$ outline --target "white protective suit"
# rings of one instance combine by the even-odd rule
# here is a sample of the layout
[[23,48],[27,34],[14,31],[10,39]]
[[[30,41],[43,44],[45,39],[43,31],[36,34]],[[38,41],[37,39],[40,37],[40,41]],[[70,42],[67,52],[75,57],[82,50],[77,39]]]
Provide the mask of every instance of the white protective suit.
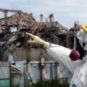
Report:
[[[59,45],[53,44],[51,44],[41,39],[40,38],[29,33],[26,34],[30,36],[34,39],[27,41],[30,43],[43,44],[46,49],[48,54],[53,57],[56,61],[64,65],[73,75],[72,79],[70,83],[70,87],[87,87],[87,66],[86,68],[87,64],[87,56],[81,57],[78,56],[78,58],[75,56],[80,53],[77,52],[74,54],[75,51],[74,51],[70,49]],[[85,32],[81,29],[77,34],[77,38],[79,41],[79,43],[84,50],[87,51],[87,40],[86,36],[87,38],[87,33]],[[77,50],[80,52],[80,51],[82,52],[81,50]],[[76,59],[76,60],[74,59],[75,57]],[[73,55],[71,55],[72,53]],[[81,58],[83,59],[80,59]]]
[[[70,87],[87,87],[87,69],[86,65],[87,67],[87,63],[86,60],[87,62],[86,55],[81,61],[80,59],[75,61],[72,61],[69,56],[71,52],[71,49],[69,49],[59,45],[51,44],[47,49],[47,53],[51,56],[57,61],[65,66],[73,75],[70,85]],[[87,37],[86,39],[87,35],[87,34],[82,30],[80,30],[77,34],[77,38],[78,38],[81,45],[82,45],[82,44],[84,40],[85,44],[84,49],[87,49],[87,45],[86,47],[87,43],[86,45],[87,41]],[[85,33],[85,37],[84,34],[84,32]]]

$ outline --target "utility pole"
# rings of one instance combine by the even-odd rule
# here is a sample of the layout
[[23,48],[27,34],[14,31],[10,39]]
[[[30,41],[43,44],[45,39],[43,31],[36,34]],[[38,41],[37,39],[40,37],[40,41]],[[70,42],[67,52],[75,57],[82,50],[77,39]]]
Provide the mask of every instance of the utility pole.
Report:
[[79,26],[79,21],[75,21],[74,26],[74,49],[76,49],[76,34],[78,31],[80,27]]

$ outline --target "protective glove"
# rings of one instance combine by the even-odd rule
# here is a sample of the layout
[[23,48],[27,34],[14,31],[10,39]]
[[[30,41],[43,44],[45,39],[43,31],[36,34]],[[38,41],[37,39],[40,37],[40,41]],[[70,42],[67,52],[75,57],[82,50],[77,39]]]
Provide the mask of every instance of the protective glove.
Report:
[[28,41],[28,43],[36,44],[41,45],[45,46],[43,47],[48,47],[49,45],[49,43],[41,39],[41,38],[30,33],[26,33],[26,35],[28,35],[30,37]]

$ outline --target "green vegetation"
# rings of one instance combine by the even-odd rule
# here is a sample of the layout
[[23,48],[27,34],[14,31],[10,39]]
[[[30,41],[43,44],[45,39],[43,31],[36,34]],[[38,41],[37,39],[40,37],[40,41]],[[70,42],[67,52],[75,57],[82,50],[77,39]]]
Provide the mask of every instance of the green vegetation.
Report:
[[68,81],[67,83],[66,81],[62,83],[61,84],[59,80],[54,80],[50,81],[40,81],[35,84],[27,84],[29,83],[25,84],[25,87],[69,87]]

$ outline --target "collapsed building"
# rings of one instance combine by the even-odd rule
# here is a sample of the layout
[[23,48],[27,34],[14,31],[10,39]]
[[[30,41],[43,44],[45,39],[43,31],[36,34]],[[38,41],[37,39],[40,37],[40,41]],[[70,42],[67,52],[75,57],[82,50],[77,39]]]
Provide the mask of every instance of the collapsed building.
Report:
[[[26,31],[32,33],[39,36],[45,40],[50,42],[53,43],[58,44],[71,48],[73,48],[73,43],[72,43],[74,40],[74,32],[72,31],[73,29],[70,30],[66,28],[57,21],[53,20],[55,19],[53,14],[49,15],[49,21],[44,21],[42,13],[40,16],[40,20],[38,23],[35,19],[32,14],[29,14],[18,10],[14,10],[0,9],[1,12],[2,10],[5,14],[5,17],[0,19],[0,32],[3,32],[1,31],[6,30],[6,32],[10,30],[13,35],[14,32],[18,33],[17,32],[23,31],[21,30]],[[49,55],[46,54],[45,50],[41,49],[43,48],[39,46],[35,46],[31,45],[28,47],[29,46],[24,47],[20,47],[20,48],[15,47],[12,49],[14,49],[13,53],[14,61],[22,61],[26,60],[26,70],[29,74],[29,75],[31,78],[34,83],[34,81],[32,73],[32,63],[37,63],[39,64],[40,72],[40,78],[41,80],[47,78],[45,66],[45,63],[54,63],[52,59]],[[57,76],[58,72],[58,65],[56,62],[55,73],[56,73],[55,76],[56,78],[60,78]],[[10,12],[17,12],[14,15],[7,17],[7,13]],[[0,38],[1,41],[4,41],[4,39],[2,38]],[[52,73],[51,71],[53,70],[51,70],[50,73]],[[6,38],[8,37],[6,36],[5,36]],[[51,74],[50,75],[51,77]]]
[[[4,27],[6,31],[7,28],[7,30],[11,29],[9,30],[16,28],[18,33],[20,31],[23,29],[27,30],[27,31],[32,33],[38,35],[44,39],[50,42],[60,44],[68,47],[69,43],[68,45],[68,34],[67,36],[68,29],[61,25],[59,22],[55,21],[54,20],[54,16],[52,14],[49,16],[49,20],[51,21],[43,21],[43,15],[40,15],[40,22],[37,22],[33,16],[32,15],[32,14],[25,13],[21,11],[14,11],[17,13],[13,15],[8,17],[2,18],[0,20],[0,31],[3,30]],[[4,10],[8,12],[10,11],[8,10]]]

